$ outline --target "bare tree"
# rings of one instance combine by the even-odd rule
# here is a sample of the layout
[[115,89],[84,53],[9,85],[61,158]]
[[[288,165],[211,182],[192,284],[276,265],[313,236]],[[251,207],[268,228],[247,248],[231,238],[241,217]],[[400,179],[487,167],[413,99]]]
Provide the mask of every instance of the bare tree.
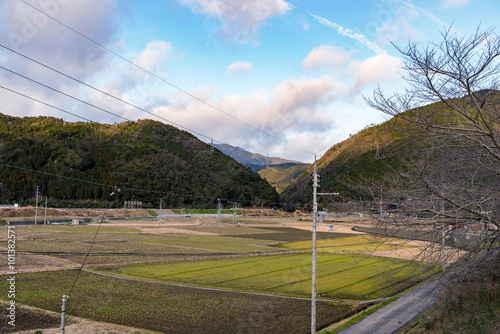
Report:
[[402,132],[401,148],[398,152],[399,168],[388,176],[365,188],[378,201],[386,212],[380,214],[380,224],[392,234],[404,234],[408,237],[426,239],[435,248],[436,242],[459,246],[462,251],[459,263],[477,264],[497,253],[500,223],[500,98],[499,85],[500,63],[500,39],[491,28],[483,31],[478,28],[473,35],[458,36],[451,27],[441,33],[442,40],[424,45],[411,40],[405,48],[395,46],[403,58],[404,78],[408,85],[404,92],[397,92],[387,97],[380,88],[374,91],[372,98],[366,100],[370,106],[393,117],[392,130]]

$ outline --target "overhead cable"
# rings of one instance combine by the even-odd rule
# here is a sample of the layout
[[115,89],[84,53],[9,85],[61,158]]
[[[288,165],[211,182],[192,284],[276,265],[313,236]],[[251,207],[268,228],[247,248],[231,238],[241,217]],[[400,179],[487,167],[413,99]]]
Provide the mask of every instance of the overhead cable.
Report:
[[307,153],[315,154],[305,149],[292,144],[280,138],[236,117],[219,108],[174,84],[154,73],[146,69],[132,61],[124,57],[100,43],[91,38],[68,25],[48,14],[42,10],[24,0],[20,0],[25,4],[50,18],[56,22],[103,49],[126,62],[135,67],[147,73],[157,79],[189,96],[207,106],[239,122],[256,130],[281,142],[287,145]]

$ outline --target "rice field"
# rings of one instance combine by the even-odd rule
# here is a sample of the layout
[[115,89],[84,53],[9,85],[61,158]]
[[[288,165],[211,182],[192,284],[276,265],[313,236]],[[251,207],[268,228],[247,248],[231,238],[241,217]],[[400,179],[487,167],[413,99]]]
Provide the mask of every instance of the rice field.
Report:
[[[376,251],[401,249],[402,248],[410,248],[413,246],[401,245],[399,243],[402,239],[392,238],[387,238],[382,241],[369,235],[358,235],[354,236],[351,236],[334,239],[329,239],[317,240],[317,251],[327,253],[370,253]],[[301,241],[297,242],[292,242],[281,245],[283,248],[296,250],[311,251],[312,244],[311,241]]]
[[[147,280],[233,290],[273,294],[306,298],[310,296],[311,284],[311,254],[302,253],[270,256],[261,256],[225,259],[139,264],[124,266],[100,267],[92,269],[102,272]],[[341,299],[360,300],[375,299],[394,293],[418,280],[437,268],[405,261],[371,256],[344,254],[317,254],[317,293],[323,298],[335,300]]]
[[[168,333],[254,333],[271,331],[275,333],[302,333],[308,330],[310,323],[311,259],[310,232],[286,227],[238,227],[205,224],[201,226],[191,226],[184,229],[200,234],[160,233],[139,227],[87,226],[44,226],[16,227],[16,250],[19,254],[19,264],[26,271],[36,270],[44,260],[48,271],[19,273],[16,277],[16,302],[58,312],[62,294],[72,294],[66,312],[70,315]],[[402,260],[371,256],[366,253],[374,250],[393,249],[395,240],[381,244],[363,236],[335,233],[318,232],[317,274],[318,322],[327,321],[351,310],[353,301],[362,301],[392,295],[408,287],[439,268]],[[0,298],[6,300],[7,283],[5,275],[0,280]],[[85,262],[86,271],[80,271],[72,269]],[[0,230],[0,238],[6,239],[5,230]],[[65,265],[54,265],[58,260]]]

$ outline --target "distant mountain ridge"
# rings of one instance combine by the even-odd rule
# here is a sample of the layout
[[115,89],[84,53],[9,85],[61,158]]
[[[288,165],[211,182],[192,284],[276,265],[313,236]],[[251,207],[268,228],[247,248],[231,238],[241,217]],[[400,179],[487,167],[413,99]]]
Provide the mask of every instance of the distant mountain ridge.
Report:
[[214,144],[213,146],[218,149],[223,153],[231,157],[246,167],[250,167],[253,171],[257,172],[270,166],[274,165],[289,164],[295,165],[300,164],[304,164],[303,162],[290,160],[285,159],[277,157],[268,157],[258,153],[253,153],[246,150],[242,148],[233,146],[228,144]]
[[265,179],[280,193],[282,192],[304,172],[310,165],[299,161],[289,160],[277,157],[268,157],[257,153],[253,153],[241,148],[232,146],[228,144],[214,144],[214,147],[218,149],[223,153],[233,158],[240,163],[258,173]]

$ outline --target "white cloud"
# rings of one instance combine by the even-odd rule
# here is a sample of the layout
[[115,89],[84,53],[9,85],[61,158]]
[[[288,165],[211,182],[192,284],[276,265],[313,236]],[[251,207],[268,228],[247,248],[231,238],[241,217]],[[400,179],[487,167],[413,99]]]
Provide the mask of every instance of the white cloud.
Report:
[[157,64],[168,55],[172,47],[171,43],[166,41],[158,40],[160,41],[153,41],[149,42],[145,49],[135,58],[133,62],[143,68],[149,71],[154,71]]
[[354,77],[354,83],[350,89],[351,93],[360,92],[358,91],[367,85],[383,81],[394,81],[400,78],[399,72],[401,64],[401,60],[397,57],[392,56],[386,53],[382,53],[372,57],[368,58],[361,62],[354,60],[351,63],[348,70]]
[[250,70],[252,68],[252,64],[250,62],[246,61],[238,61],[228,66],[226,70],[228,72],[237,73]]
[[471,0],[444,0],[443,2],[443,6],[444,8],[455,7],[461,7],[466,6],[469,2],[470,4]]
[[222,20],[222,31],[226,38],[242,43],[247,43],[252,40],[260,28],[266,24],[266,20],[275,16],[283,15],[291,9],[290,5],[286,2],[282,0],[254,0],[250,1],[244,0],[176,0],[181,4],[190,8],[195,13],[202,13]]
[[[42,62],[46,62],[60,69],[70,70],[72,74],[82,77],[102,69],[106,64],[106,51],[93,43],[82,38],[75,33],[20,1],[9,0],[0,2],[0,41],[15,50],[33,57]],[[44,8],[42,1],[32,2],[34,6],[46,11],[52,16],[78,31],[95,39],[105,45],[112,43],[116,19],[121,15],[121,11],[113,0],[90,0],[88,1],[53,1],[50,6]]]
[[319,68],[325,66],[332,66],[336,69],[339,69],[345,62],[348,55],[339,48],[327,45],[323,45],[313,49],[302,62],[302,67],[305,69],[314,69]]
[[[250,94],[244,95],[235,94],[223,97],[216,97],[211,87],[199,87],[196,92],[191,93],[196,96],[201,96],[204,101],[226,112],[243,122],[227,116],[203,103],[197,102],[181,93],[177,94],[172,105],[157,108],[156,111],[166,118],[180,124],[189,124],[189,127],[198,132],[209,136],[213,135],[215,140],[220,141],[262,153],[262,147],[267,149],[269,154],[280,154],[287,157],[292,155],[304,157],[304,152],[296,149],[275,138],[278,137],[295,146],[314,152],[318,143],[314,141],[301,142],[302,139],[307,138],[311,135],[325,134],[331,129],[334,122],[333,116],[326,105],[340,96],[342,92],[342,84],[327,75],[311,79],[291,79],[285,80],[272,90],[263,88]],[[263,132],[254,129],[260,128]],[[265,135],[264,131],[272,136]]]
[[326,74],[320,77],[312,79],[289,79],[284,81],[274,90],[273,94],[274,100],[272,104],[272,112],[284,116],[288,116],[306,110],[310,111],[322,104],[332,100],[341,93],[342,84]]
[[316,19],[319,23],[324,25],[335,30],[340,34],[347,37],[352,39],[367,47],[377,53],[381,53],[385,51],[375,43],[370,41],[363,35],[355,32],[347,28],[345,28],[338,24],[330,21],[324,18],[310,13],[310,15]]
[[[90,81],[98,73],[102,74],[107,72],[110,58],[105,50],[51,19],[23,2],[14,0],[0,1],[0,42],[10,48],[82,81]],[[114,44],[115,24],[123,13],[122,8],[113,0],[89,0],[87,1],[50,1],[29,1],[33,5],[78,31],[95,39],[101,44],[108,45]],[[0,62],[3,66],[73,96],[84,96],[84,101],[92,94],[75,82],[9,51],[3,50]],[[9,88],[71,112],[77,113],[78,109],[87,118],[103,121],[116,121],[116,118],[104,114],[73,100],[21,78],[1,72],[0,81],[7,82]],[[23,97],[17,96],[10,92],[2,91],[1,99],[4,103],[2,112],[17,116],[23,116],[37,114],[76,119],[69,115]]]

